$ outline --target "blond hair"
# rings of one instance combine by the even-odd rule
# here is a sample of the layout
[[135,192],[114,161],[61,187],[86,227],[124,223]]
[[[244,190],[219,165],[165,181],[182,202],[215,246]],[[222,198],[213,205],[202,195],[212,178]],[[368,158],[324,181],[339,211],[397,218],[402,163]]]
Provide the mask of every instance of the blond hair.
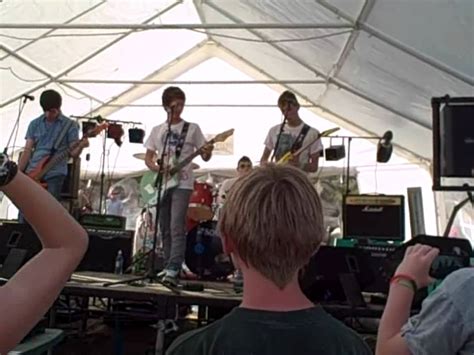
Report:
[[273,282],[280,288],[284,288],[292,279],[297,271],[305,265],[318,248],[323,238],[323,219],[320,200],[316,191],[305,174],[296,168],[289,166],[278,166],[270,164],[264,167],[260,167],[237,181],[230,192],[219,221],[219,233],[230,240],[240,258],[246,265],[250,265],[257,270],[265,277]]

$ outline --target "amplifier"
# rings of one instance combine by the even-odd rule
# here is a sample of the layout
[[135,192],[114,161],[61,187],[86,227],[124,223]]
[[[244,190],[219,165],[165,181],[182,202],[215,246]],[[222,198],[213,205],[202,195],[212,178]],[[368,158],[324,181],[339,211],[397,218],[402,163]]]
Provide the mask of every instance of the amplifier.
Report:
[[41,243],[34,230],[27,224],[9,223],[0,224],[0,263],[2,266],[0,269],[0,276],[6,278],[11,277],[17,270],[42,249]]
[[405,240],[404,203],[404,195],[345,195],[343,203],[343,238],[345,239],[401,240]]
[[87,228],[91,228],[115,230],[124,231],[126,226],[126,218],[121,216],[112,215],[94,214],[84,214],[80,216],[79,221],[80,224],[87,229]]
[[123,270],[125,270],[130,265],[132,256],[133,236],[133,231],[113,230],[85,227],[85,228],[89,235],[89,244],[87,252],[76,270],[79,271],[114,272],[115,266],[115,260],[120,249],[124,259]]

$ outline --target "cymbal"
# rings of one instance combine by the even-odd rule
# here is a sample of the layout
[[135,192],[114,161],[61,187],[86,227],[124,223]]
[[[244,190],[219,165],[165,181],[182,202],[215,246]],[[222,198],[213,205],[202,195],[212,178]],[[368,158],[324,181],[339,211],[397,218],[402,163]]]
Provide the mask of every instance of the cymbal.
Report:
[[[145,160],[145,153],[137,153],[133,154],[133,157],[140,160]],[[197,164],[193,162],[191,164],[192,169],[195,170],[200,168],[201,167]]]

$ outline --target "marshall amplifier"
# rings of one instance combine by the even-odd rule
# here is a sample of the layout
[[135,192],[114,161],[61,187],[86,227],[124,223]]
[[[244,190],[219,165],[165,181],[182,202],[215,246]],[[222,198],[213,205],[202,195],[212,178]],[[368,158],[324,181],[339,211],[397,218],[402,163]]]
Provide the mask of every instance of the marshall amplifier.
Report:
[[343,203],[343,237],[346,239],[382,240],[393,241],[405,239],[404,202],[404,195],[345,195]]

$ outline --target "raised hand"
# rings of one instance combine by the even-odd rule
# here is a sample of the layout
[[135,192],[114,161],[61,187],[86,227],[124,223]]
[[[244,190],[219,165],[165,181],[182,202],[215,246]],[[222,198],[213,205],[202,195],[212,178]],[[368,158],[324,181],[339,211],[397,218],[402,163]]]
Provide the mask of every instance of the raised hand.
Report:
[[427,286],[433,282],[433,280],[429,275],[430,268],[434,260],[439,255],[439,249],[427,245],[417,244],[407,248],[404,258],[396,270],[395,275],[400,274],[408,275],[413,278],[417,285],[417,288],[422,288]]

